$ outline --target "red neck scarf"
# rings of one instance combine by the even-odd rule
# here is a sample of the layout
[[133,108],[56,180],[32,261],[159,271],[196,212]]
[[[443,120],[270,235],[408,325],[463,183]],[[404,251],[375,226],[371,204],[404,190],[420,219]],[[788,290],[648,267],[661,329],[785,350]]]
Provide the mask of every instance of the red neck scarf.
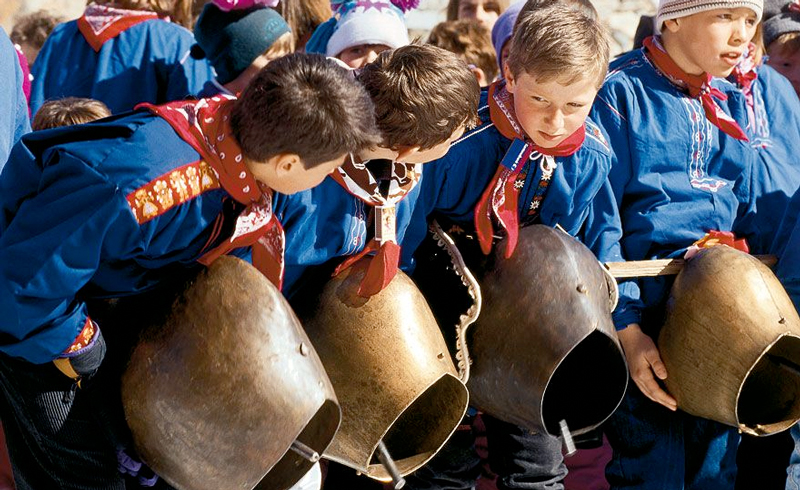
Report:
[[515,249],[518,239],[519,224],[518,203],[521,186],[516,185],[517,178],[528,159],[542,159],[542,185],[548,185],[551,176],[557,165],[554,157],[570,156],[579,150],[585,138],[585,124],[554,148],[541,148],[527,137],[515,114],[513,96],[505,87],[505,81],[493,82],[489,89],[489,100],[490,118],[501,134],[513,141],[497,170],[491,182],[482,195],[476,207],[474,219],[479,243],[483,252],[487,255],[491,249],[493,234],[493,217],[506,232],[508,239],[505,256],[510,257]]
[[181,101],[160,105],[144,104],[140,105],[166,120],[184,141],[191,145],[215,171],[222,187],[238,202],[246,206],[237,219],[233,236],[199,259],[200,263],[207,265],[236,248],[252,246],[253,265],[280,289],[283,279],[284,232],[272,211],[272,192],[256,180],[246,167],[241,149],[232,134],[230,126],[230,111],[235,98],[227,96],[217,96],[197,101]]
[[99,52],[105,42],[116,37],[122,32],[140,23],[160,17],[154,12],[121,9],[103,5],[89,4],[84,13],[77,21],[78,28],[95,52]]
[[648,57],[658,69],[677,85],[687,90],[690,97],[697,98],[701,101],[707,119],[725,133],[739,140],[748,141],[747,136],[735,120],[730,117],[719,107],[714,99],[727,100],[727,96],[717,89],[711,86],[712,76],[708,74],[696,75],[689,75],[679,67],[664,49],[657,38],[652,36],[644,39],[644,45]]
[[370,297],[385,288],[397,273],[400,256],[400,248],[396,240],[396,204],[406,197],[419,181],[421,174],[421,165],[415,164],[393,163],[388,196],[383,196],[379,189],[380,183],[366,167],[366,162],[356,163],[350,155],[349,161],[332,174],[332,178],[351,194],[375,208],[374,237],[360,253],[347,259],[336,268],[334,275],[338,274],[369,253],[376,252],[368,267],[357,294],[363,297]]

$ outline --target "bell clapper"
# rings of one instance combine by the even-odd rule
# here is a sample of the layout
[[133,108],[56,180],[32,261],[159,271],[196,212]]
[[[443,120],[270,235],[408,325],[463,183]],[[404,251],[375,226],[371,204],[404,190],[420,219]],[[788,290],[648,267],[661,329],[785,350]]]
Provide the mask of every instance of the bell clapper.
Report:
[[575,444],[572,436],[568,426],[566,420],[561,420],[559,424],[562,437],[565,449],[565,455],[568,456],[575,454],[576,450]]
[[378,444],[377,449],[377,455],[378,459],[391,477],[395,490],[400,490],[405,486],[406,482],[400,473],[394,461],[387,450],[385,443],[381,440]]
[[291,446],[291,450],[310,462],[315,463],[319,461],[320,457],[319,453],[310,447],[306,445],[299,441],[295,440]]

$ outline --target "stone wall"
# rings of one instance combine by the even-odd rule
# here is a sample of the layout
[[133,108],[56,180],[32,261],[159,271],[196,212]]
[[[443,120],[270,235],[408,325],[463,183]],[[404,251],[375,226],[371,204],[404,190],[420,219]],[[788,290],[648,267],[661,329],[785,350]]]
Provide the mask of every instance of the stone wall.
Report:
[[[613,42],[612,55],[630,49],[640,15],[654,13],[655,7],[652,0],[593,0],[601,18],[610,30]],[[69,19],[79,16],[85,4],[85,0],[0,0],[0,25],[10,32],[15,17],[44,8],[51,10]],[[408,14],[408,24],[413,36],[424,38],[433,26],[444,19],[447,0],[421,0],[420,8]]]

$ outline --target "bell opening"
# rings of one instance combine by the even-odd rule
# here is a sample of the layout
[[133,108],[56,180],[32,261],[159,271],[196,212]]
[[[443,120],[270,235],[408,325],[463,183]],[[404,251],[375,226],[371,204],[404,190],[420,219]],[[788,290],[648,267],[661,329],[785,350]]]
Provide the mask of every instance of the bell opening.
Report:
[[[464,415],[468,401],[468,395],[465,386],[454,376],[446,374],[427,389],[398,417],[388,430],[383,439],[389,454],[395,462],[401,475],[407,475],[425,464],[444,444],[459,424]],[[390,475],[379,462],[376,450],[370,461],[368,476],[383,481],[391,481]],[[450,400],[458,400],[458,403],[446,403]]]
[[[332,400],[326,400],[297,437],[296,440],[307,446],[321,455],[331,442],[338,428],[341,416],[338,404]],[[289,448],[281,460],[273,466],[253,490],[285,490],[290,488],[300,480],[312,467],[315,463]]]
[[755,435],[769,435],[788,429],[800,419],[800,338],[790,335],[785,335],[772,345],[759,359],[743,383],[737,402],[737,414],[738,422]]
[[560,421],[565,420],[571,432],[575,433],[591,429],[599,425],[613,413],[623,398],[627,384],[628,373],[623,353],[616,343],[601,331],[595,330],[571,350],[567,356],[559,365],[552,376],[543,395],[542,408],[543,423],[549,434],[560,435]]

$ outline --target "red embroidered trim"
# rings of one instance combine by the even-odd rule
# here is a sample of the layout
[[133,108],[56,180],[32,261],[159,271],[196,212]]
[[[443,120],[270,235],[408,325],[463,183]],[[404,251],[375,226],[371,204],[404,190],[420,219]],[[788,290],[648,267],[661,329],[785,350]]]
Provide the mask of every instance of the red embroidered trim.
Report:
[[210,165],[202,160],[200,160],[178,168],[155,179],[129,194],[127,198],[130,207],[138,223],[143,224],[192,199],[209,190],[220,188],[219,179]]
[[67,354],[71,354],[85,347],[90,344],[95,335],[95,325],[88,317],[82,330],[70,346],[64,353]]

